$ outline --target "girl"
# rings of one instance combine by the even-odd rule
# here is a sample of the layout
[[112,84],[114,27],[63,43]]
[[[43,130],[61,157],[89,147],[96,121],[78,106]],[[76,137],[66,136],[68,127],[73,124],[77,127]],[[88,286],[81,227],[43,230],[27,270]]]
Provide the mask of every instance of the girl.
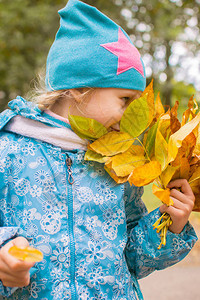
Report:
[[[71,130],[67,118],[69,113],[93,118],[112,130],[119,130],[119,123],[123,113],[129,103],[140,96],[145,87],[145,75],[144,66],[139,53],[123,30],[116,24],[96,9],[77,0],[69,0],[67,6],[59,12],[61,18],[60,27],[47,59],[46,87],[47,91],[39,97],[39,106],[26,102],[23,98],[19,97],[9,103],[10,109],[3,112],[0,117],[0,223],[1,227],[0,232],[0,289],[1,299],[37,299],[44,300],[57,299],[124,300],[143,299],[137,280],[156,270],[165,268],[176,263],[185,257],[191,249],[197,239],[194,230],[187,221],[194,204],[194,196],[187,181],[178,179],[170,184],[174,205],[168,208],[163,206],[148,214],[144,204],[141,199],[143,189],[133,186],[116,184],[105,171],[102,164],[84,161],[84,154],[87,147],[87,141],[80,138]],[[23,248],[30,245],[42,250],[44,257],[43,261],[37,264],[21,261],[11,256],[8,251],[11,246],[16,245]],[[152,225],[164,210],[171,215],[173,222],[168,233],[166,246],[158,250],[160,236],[153,230]],[[181,192],[174,188],[181,187]]]

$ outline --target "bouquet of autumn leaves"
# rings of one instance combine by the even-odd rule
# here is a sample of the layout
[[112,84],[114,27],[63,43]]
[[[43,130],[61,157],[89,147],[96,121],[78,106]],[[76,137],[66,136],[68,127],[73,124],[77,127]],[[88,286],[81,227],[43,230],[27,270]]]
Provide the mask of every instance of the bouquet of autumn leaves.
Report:
[[[109,131],[101,124],[95,120],[78,116],[69,115],[69,121],[74,132],[82,138],[89,140],[88,149],[85,155],[85,160],[90,160],[104,163],[104,168],[117,183],[123,183],[127,181],[132,185],[139,186],[145,186],[154,181],[152,189],[154,194],[166,205],[173,205],[173,201],[170,197],[170,191],[167,187],[168,183],[172,180],[183,178],[187,179],[196,197],[194,211],[200,211],[200,113],[195,99],[191,97],[188,103],[188,107],[183,113],[181,122],[177,118],[178,102],[165,113],[159,94],[154,100],[153,82],[152,81],[139,98],[133,101],[127,108],[124,113],[120,122],[120,131]],[[159,248],[166,243],[166,236],[167,230],[172,221],[169,215],[164,213],[154,226],[160,234],[161,238],[161,243]]]

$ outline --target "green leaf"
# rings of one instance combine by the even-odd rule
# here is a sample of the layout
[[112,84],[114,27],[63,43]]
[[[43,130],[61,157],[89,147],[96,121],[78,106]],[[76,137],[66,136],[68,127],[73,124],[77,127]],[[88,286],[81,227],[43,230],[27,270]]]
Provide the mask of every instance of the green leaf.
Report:
[[91,150],[87,150],[87,153],[86,151],[84,159],[88,161],[95,161],[101,163],[103,163],[108,162],[106,161],[110,158],[108,157],[104,156]]
[[144,145],[145,147],[145,149],[149,157],[151,157],[152,154],[153,156],[155,145],[156,134],[159,122],[159,119],[149,130],[147,134],[146,140]]
[[108,132],[107,130],[102,124],[95,120],[90,118],[87,118],[79,116],[72,115],[68,114],[69,121],[73,131],[80,137],[84,139],[93,140],[95,140],[101,137],[107,133]]
[[149,125],[153,119],[153,113],[151,108],[148,103],[147,99],[147,95],[143,95],[145,96],[139,98],[135,100],[128,106],[123,115],[120,124],[120,131],[129,133],[131,136],[135,138],[139,136]]
[[160,163],[162,171],[165,169],[168,163],[168,145],[166,141],[161,133],[159,129],[158,128],[156,133],[155,148],[155,159]]

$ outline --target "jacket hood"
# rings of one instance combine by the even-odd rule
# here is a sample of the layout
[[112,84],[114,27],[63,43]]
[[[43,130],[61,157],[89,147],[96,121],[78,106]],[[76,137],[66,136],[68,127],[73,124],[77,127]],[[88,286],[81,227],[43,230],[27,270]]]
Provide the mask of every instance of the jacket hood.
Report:
[[16,133],[28,137],[40,140],[59,147],[64,150],[72,150],[77,149],[86,150],[87,148],[88,141],[80,138],[72,131],[70,125],[51,116],[40,110],[37,105],[27,101],[21,97],[17,97],[16,99],[11,101],[8,105],[10,109],[4,111],[0,116],[0,129],[11,132]]

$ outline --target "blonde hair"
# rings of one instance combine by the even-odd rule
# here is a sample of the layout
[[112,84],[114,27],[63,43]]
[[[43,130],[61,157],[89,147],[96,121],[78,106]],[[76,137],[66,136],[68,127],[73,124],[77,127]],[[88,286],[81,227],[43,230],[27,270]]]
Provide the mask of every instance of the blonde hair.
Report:
[[[28,99],[34,102],[38,105],[39,109],[44,110],[48,109],[58,101],[64,98],[67,100],[68,99],[72,99],[73,97],[71,93],[70,94],[70,89],[55,90],[51,91],[47,91],[45,84],[45,76],[39,73],[37,79],[34,83],[34,88],[30,91],[26,97]],[[81,100],[83,101],[85,100],[92,95],[95,89],[96,88],[92,88],[86,87],[88,88],[78,88],[76,89],[81,91]]]

